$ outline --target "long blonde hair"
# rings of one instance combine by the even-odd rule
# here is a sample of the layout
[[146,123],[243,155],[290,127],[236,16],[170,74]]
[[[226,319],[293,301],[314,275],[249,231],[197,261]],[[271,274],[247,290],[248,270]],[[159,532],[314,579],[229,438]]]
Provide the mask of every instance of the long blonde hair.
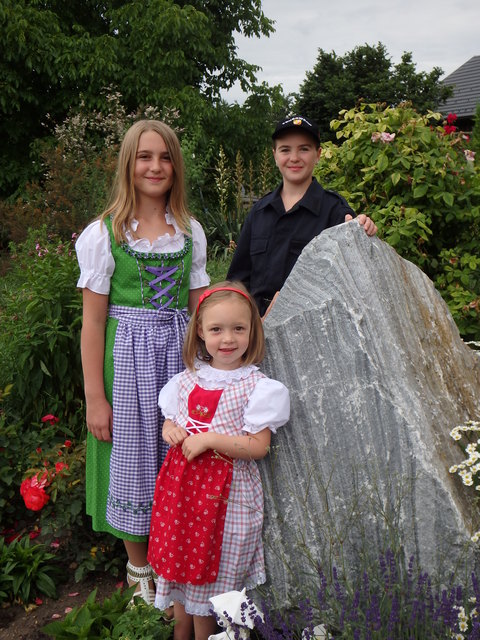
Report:
[[[226,299],[237,299],[243,302],[250,308],[251,316],[251,323],[248,347],[242,358],[244,365],[257,364],[263,360],[265,352],[265,342],[263,326],[256,303],[242,283],[237,281],[223,281],[215,284],[204,292],[204,298],[200,297],[200,301],[188,324],[183,347],[183,359],[187,368],[193,371],[195,358],[208,362],[212,359],[205,347],[205,343],[198,334],[198,328],[201,323],[204,310],[213,304]],[[231,288],[241,291],[243,295],[231,290]],[[223,290],[226,286],[229,290]]]
[[168,195],[169,208],[180,230],[185,233],[190,233],[190,221],[191,215],[187,207],[185,189],[185,169],[179,141],[174,131],[166,124],[157,120],[140,120],[133,124],[126,133],[122,142],[119,153],[116,173],[111,196],[108,206],[100,216],[102,220],[113,214],[112,225],[114,236],[117,243],[126,240],[125,229],[134,214],[136,206],[136,200],[134,184],[134,176],[136,155],[140,137],[144,132],[153,131],[159,134],[164,141],[171,159],[173,170],[173,180],[171,189]]

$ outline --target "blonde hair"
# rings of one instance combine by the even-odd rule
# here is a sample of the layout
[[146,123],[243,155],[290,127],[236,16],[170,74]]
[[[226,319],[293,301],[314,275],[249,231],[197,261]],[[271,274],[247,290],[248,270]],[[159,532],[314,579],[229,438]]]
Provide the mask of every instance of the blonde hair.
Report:
[[[265,351],[265,343],[263,326],[256,303],[241,282],[233,281],[226,281],[215,284],[207,290],[213,292],[197,305],[197,308],[191,317],[188,325],[183,347],[183,357],[186,367],[193,371],[195,358],[208,362],[212,359],[206,350],[204,341],[198,334],[198,328],[201,323],[204,310],[213,304],[230,298],[242,301],[249,306],[251,315],[251,323],[248,348],[242,357],[244,365],[255,364],[259,363],[263,360]],[[223,287],[230,287],[242,291],[245,295],[229,290],[217,290]]]
[[173,181],[171,189],[168,195],[169,208],[178,226],[183,233],[190,233],[190,221],[191,215],[187,207],[184,180],[184,164],[179,141],[174,131],[166,124],[157,120],[140,120],[133,124],[126,133],[122,142],[119,153],[115,178],[109,204],[100,217],[102,221],[108,216],[113,215],[112,226],[115,239],[117,243],[126,240],[125,229],[134,214],[136,206],[136,200],[134,184],[134,176],[136,156],[140,137],[145,132],[154,131],[162,137],[170,157],[173,169]]

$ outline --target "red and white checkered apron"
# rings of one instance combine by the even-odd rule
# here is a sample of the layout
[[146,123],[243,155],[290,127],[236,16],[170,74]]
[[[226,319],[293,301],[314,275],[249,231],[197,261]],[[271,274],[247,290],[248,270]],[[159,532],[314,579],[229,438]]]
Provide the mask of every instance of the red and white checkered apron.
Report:
[[[172,599],[183,603],[188,613],[208,615],[210,607],[209,598],[220,593],[235,589],[249,588],[264,581],[263,547],[261,538],[263,521],[263,492],[256,462],[218,457],[214,452],[206,452],[188,464],[181,451],[181,447],[173,447],[168,454],[157,480],[151,523],[148,559],[160,577],[158,581],[156,607],[165,608]],[[262,374],[254,370],[244,379],[232,381],[222,389],[204,389],[195,375],[189,371],[184,371],[179,380],[179,412],[176,422],[185,427],[206,427],[227,435],[241,435],[244,422],[244,412],[249,398]],[[228,500],[215,500],[212,496],[224,495],[228,492]],[[185,469],[197,465],[194,474],[185,473]],[[198,507],[198,499],[205,510],[202,514]],[[189,508],[192,503],[197,502],[195,509]],[[218,405],[210,415],[216,401]],[[211,522],[213,512],[216,522]],[[212,508],[205,507],[208,501]]]

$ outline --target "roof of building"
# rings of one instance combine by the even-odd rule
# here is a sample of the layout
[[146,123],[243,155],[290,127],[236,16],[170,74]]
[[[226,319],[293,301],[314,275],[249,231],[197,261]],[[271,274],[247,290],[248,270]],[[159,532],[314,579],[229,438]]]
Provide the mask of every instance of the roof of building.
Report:
[[474,117],[477,104],[480,103],[480,55],[473,57],[441,81],[444,85],[450,85],[454,87],[454,91],[451,97],[438,106],[438,110],[444,114],[454,113],[459,117]]

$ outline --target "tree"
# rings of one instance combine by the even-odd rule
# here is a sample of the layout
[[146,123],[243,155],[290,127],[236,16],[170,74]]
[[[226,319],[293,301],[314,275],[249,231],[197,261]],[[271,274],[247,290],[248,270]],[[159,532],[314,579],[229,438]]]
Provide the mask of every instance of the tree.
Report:
[[421,114],[432,108],[451,94],[452,89],[441,84],[438,80],[444,71],[436,66],[430,73],[416,72],[411,53],[405,52],[399,64],[393,66],[384,45],[379,42],[375,47],[367,44],[355,48],[344,56],[337,56],[334,51],[328,53],[320,49],[315,67],[312,72],[307,72],[305,81],[301,85],[296,107],[297,111],[312,118],[318,123],[321,134],[326,139],[333,139],[334,135],[330,128],[330,121],[337,116],[340,110],[354,107],[360,100],[369,103],[380,102],[392,107],[408,100]]
[[29,177],[34,169],[31,145],[35,139],[45,136],[55,123],[61,122],[71,107],[79,104],[81,95],[88,107],[101,108],[102,89],[109,86],[119,90],[127,109],[135,109],[140,105],[169,106],[180,110],[184,122],[219,98],[220,92],[239,80],[245,90],[254,84],[257,67],[237,57],[233,34],[238,31],[252,37],[267,35],[273,30],[272,22],[263,15],[260,0],[236,0],[225,5],[219,1],[122,0],[77,0],[71,3],[60,0],[3,0],[0,6],[0,46],[3,52],[0,64],[0,134],[5,143],[0,153],[0,193],[10,194]]

